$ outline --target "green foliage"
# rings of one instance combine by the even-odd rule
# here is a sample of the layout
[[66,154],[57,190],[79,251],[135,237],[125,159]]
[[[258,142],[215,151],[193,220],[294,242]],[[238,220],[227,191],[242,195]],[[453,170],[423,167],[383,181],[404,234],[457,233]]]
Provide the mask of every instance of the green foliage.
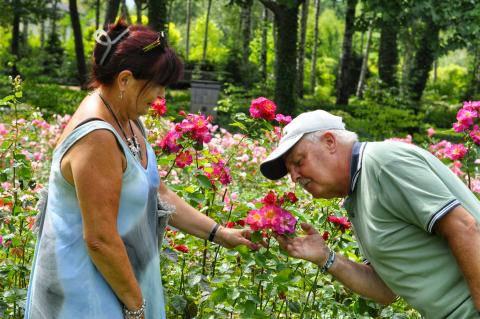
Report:
[[87,92],[85,91],[78,90],[78,88],[70,88],[65,86],[61,86],[53,84],[44,84],[27,81],[25,83],[25,102],[30,105],[37,107],[44,112],[48,114],[72,114],[75,109],[80,103],[82,99],[86,96]]
[[401,96],[396,89],[389,89],[383,88],[380,82],[373,81],[369,81],[362,100],[353,99],[350,104],[345,110],[347,114],[343,113],[347,128],[358,133],[362,137],[368,140],[380,140],[396,136],[403,136],[417,131],[423,114],[415,114],[412,109],[409,100]]
[[[206,59],[215,63],[225,62],[228,53],[228,49],[223,41],[224,35],[222,31],[214,21],[210,20],[208,28],[207,51]],[[206,14],[192,22],[192,26],[190,54],[190,59],[192,60],[201,61],[203,54],[203,48],[206,19]]]
[[317,85],[315,88],[314,96],[321,104],[334,102],[334,96],[336,84],[336,72],[337,62],[335,59],[327,57],[322,57],[317,60]]
[[467,90],[470,78],[468,74],[468,70],[464,67],[452,64],[442,67],[437,68],[437,78],[434,83],[430,78],[430,83],[425,93],[425,97],[431,96],[435,96],[439,99],[453,103],[462,100]]
[[333,59],[337,61],[341,53],[341,49],[343,37],[344,23],[341,18],[338,17],[332,9],[326,9],[321,14],[319,18],[319,34],[318,43],[314,44],[313,42],[314,22],[314,11],[310,10],[309,14],[307,34],[306,37],[306,52],[307,56],[311,55],[313,45],[317,45],[317,57],[325,56]]

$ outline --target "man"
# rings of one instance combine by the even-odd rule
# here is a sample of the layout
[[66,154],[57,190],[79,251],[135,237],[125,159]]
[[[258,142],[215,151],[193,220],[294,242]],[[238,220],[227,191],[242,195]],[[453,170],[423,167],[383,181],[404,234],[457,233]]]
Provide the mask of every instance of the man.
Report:
[[318,231],[308,224],[302,224],[306,236],[292,238],[277,236],[279,243],[291,256],[304,259],[317,264],[323,272],[327,271],[353,291],[383,304],[388,304],[395,300],[397,295],[402,297],[427,318],[480,318],[480,203],[460,179],[430,153],[413,145],[397,142],[381,142],[359,143],[355,133],[347,131],[341,118],[321,110],[301,114],[285,127],[279,145],[260,166],[262,174],[270,179],[276,180],[289,173],[293,181],[299,184],[316,198],[346,197],[344,206],[352,223],[361,252],[369,262],[364,264],[356,263],[331,251],[326,245]]

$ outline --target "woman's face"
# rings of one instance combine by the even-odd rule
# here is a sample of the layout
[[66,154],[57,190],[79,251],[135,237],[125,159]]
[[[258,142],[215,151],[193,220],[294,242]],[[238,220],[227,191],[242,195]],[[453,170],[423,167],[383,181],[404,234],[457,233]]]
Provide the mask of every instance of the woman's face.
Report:
[[132,115],[135,115],[136,118],[143,115],[147,114],[153,102],[159,97],[164,99],[165,93],[165,87],[158,85],[149,83],[145,80],[135,80],[135,83],[133,83],[131,98],[130,102]]

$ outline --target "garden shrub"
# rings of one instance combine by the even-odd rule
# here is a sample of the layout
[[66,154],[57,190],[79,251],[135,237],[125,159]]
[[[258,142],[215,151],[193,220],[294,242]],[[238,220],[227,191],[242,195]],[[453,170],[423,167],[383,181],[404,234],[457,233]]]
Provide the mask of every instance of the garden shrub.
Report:
[[87,91],[83,91],[76,88],[63,87],[55,84],[44,84],[27,81],[24,86],[25,94],[24,100],[28,104],[38,108],[47,115],[60,114],[72,114],[82,100],[88,93]]
[[[420,316],[401,300],[388,307],[381,306],[351,293],[329,275],[319,273],[319,267],[307,262],[287,257],[272,238],[270,233],[265,233],[269,246],[254,253],[243,246],[229,251],[205,241],[169,229],[163,244],[161,269],[167,302],[167,317],[172,318],[368,318],[419,318]],[[237,135],[219,128],[213,132],[209,143],[197,143],[186,135],[177,142],[182,143],[181,153],[193,156],[187,164],[184,155],[180,166],[177,153],[166,153],[161,140],[174,124],[163,118],[147,117],[146,124],[149,129],[149,141],[158,154],[157,161],[165,182],[189,203],[227,227],[245,227],[245,218],[249,212],[261,208],[261,201],[270,190],[279,195],[294,191],[294,186],[287,178],[279,182],[267,180],[260,175],[258,164],[274,146],[274,122],[253,119],[245,114],[232,115],[233,126],[243,133]],[[49,124],[41,118],[41,114],[9,112],[0,124],[0,150],[5,156],[1,162],[0,207],[0,317],[22,319],[35,238],[32,230],[39,190],[43,188],[48,179],[49,164],[55,139],[69,117],[53,117]],[[304,191],[296,192],[297,201],[287,209],[299,220],[312,223],[327,233],[328,245],[353,260],[359,261],[359,251],[351,229],[332,222],[332,217],[348,222],[339,200],[314,199]],[[17,89],[14,95],[6,97],[3,102],[15,108],[23,97],[21,90]],[[232,90],[236,96],[231,105],[237,108],[248,108],[249,102],[242,106],[238,98],[243,94]],[[172,92],[167,98],[187,100],[187,94]],[[254,240],[262,238],[263,234],[258,232]],[[177,125],[187,118],[177,119]],[[59,93],[64,89],[50,91]],[[37,89],[36,85],[28,89]]]

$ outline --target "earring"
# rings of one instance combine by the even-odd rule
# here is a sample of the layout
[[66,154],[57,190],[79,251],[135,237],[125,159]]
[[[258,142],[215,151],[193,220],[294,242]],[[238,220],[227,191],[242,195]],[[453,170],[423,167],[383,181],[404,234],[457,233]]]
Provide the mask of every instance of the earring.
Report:
[[122,99],[123,99],[124,95],[124,91],[120,91],[119,98]]

